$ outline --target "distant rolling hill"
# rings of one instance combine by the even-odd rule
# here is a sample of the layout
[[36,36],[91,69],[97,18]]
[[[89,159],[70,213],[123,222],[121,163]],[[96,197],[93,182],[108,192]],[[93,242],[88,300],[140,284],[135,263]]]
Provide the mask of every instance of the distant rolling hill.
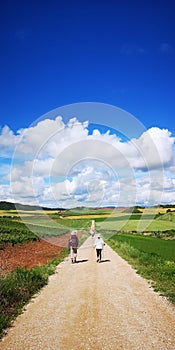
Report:
[[15,204],[15,203],[4,201],[0,201],[0,210],[22,210],[26,211],[43,210],[41,209],[46,210],[65,210],[62,208],[51,208],[43,207],[32,205],[26,205],[18,203]]

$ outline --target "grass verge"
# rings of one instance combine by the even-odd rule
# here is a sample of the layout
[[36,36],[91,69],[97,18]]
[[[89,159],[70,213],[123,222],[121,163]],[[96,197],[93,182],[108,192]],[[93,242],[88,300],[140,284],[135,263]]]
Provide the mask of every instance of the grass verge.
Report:
[[55,259],[50,262],[46,265],[32,268],[31,270],[27,270],[22,268],[18,268],[13,272],[0,277],[0,339],[4,335],[6,330],[11,324],[11,323],[22,311],[23,306],[30,300],[32,296],[38,292],[42,287],[48,283],[49,275],[53,274],[57,265],[64,260],[64,259],[68,254],[68,249],[64,249],[61,254],[59,259]]
[[107,242],[119,255],[130,263],[134,269],[136,269],[138,274],[149,280],[150,280],[151,284],[155,291],[159,292],[162,295],[166,297],[173,303],[175,303],[175,261],[173,260],[164,258],[158,254],[153,252],[144,252],[141,247],[139,248],[134,247],[134,242],[132,246],[132,240],[128,243],[128,235],[125,242],[123,235],[121,242],[120,235],[116,235],[111,238]]

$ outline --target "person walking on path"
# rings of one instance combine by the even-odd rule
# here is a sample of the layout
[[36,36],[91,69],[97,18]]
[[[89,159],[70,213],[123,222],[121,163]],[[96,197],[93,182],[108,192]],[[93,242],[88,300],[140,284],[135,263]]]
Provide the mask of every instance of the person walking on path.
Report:
[[95,231],[93,229],[92,231],[91,229],[90,234],[92,238],[93,239],[95,235]]
[[95,239],[95,243],[94,245],[96,249],[97,261],[98,262],[102,261],[101,260],[102,255],[102,251],[103,247],[105,244],[103,240],[104,239],[102,239],[100,234],[98,234],[96,240]]
[[92,239],[94,238],[95,234],[95,220],[92,220],[91,225],[90,232]]
[[75,230],[71,232],[71,235],[68,242],[68,247],[70,250],[70,255],[72,263],[76,263],[77,254],[77,250],[79,241],[77,235],[77,231]]

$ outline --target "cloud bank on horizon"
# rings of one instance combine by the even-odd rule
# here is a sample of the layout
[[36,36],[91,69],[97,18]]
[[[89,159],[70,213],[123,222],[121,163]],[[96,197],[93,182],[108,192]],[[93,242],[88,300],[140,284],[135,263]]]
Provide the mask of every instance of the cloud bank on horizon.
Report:
[[103,132],[100,125],[89,132],[89,121],[81,122],[75,116],[65,123],[60,115],[52,119],[48,118],[38,122],[33,126],[18,130],[16,134],[7,125],[0,129],[0,147],[1,151],[0,172],[0,200],[12,201],[18,203],[53,207],[71,208],[79,206],[129,206],[138,205],[149,206],[164,203],[175,203],[175,179],[174,175],[175,167],[174,138],[169,130],[153,127],[144,131],[138,138],[126,139],[109,130]]

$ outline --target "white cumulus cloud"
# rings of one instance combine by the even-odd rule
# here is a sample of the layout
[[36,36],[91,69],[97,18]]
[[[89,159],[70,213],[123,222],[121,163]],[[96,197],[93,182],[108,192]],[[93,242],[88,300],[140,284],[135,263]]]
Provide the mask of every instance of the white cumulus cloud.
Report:
[[[153,127],[142,133],[139,138],[123,139],[109,130],[105,133],[101,132],[100,124],[90,135],[88,131],[88,121],[79,122],[77,118],[71,118],[66,125],[60,115],[53,120],[45,119],[28,128],[19,130],[16,135],[6,126],[0,130],[0,146],[4,153],[3,154],[14,151],[12,158],[12,168],[4,163],[2,155],[0,166],[1,171],[0,198],[4,199],[5,188],[8,199],[13,197],[15,202],[32,203],[48,206],[59,206],[64,207],[83,205],[95,206],[100,205],[131,205],[137,203],[157,203],[160,199],[173,201],[175,179],[173,171],[175,167],[174,138],[169,130]],[[5,178],[11,181],[9,186],[4,182]]]

